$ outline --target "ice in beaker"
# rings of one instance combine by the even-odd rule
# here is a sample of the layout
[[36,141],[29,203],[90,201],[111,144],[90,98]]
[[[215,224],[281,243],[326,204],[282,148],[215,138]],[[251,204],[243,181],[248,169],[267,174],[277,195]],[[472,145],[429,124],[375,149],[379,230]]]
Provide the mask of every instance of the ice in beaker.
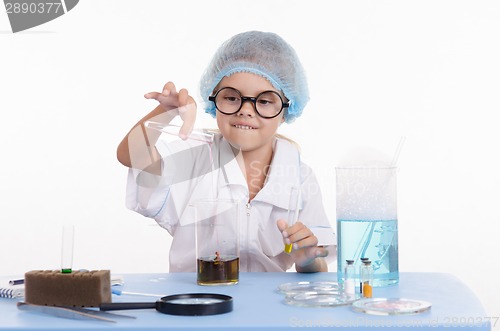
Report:
[[238,283],[239,279],[239,225],[238,202],[231,200],[213,199],[215,200],[200,200],[194,203],[195,213],[196,252],[197,260],[197,283],[200,285],[229,285]]
[[[337,272],[339,284],[344,278],[343,272],[346,260],[353,260],[358,271],[361,263],[361,258],[369,258],[373,267],[373,286],[378,287],[396,284],[399,280],[398,257],[398,232],[397,209],[396,167],[388,166],[375,166],[371,167],[336,167],[336,202],[338,246]],[[359,274],[355,277],[360,278]]]

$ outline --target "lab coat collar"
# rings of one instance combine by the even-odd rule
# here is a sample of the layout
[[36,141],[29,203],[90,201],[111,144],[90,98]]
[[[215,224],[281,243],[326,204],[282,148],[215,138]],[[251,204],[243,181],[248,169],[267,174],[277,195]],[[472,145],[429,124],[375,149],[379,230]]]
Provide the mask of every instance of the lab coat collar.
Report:
[[[224,186],[229,186],[236,185],[241,186],[248,190],[246,180],[242,172],[237,160],[238,156],[234,156],[233,150],[231,146],[228,141],[221,136],[220,142],[219,161],[223,173],[224,181]],[[229,160],[222,158],[232,158]]]

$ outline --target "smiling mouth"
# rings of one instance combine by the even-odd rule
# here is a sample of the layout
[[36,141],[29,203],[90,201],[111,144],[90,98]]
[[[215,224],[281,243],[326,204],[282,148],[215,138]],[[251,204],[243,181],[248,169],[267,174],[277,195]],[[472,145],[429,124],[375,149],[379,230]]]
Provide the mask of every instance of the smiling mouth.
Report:
[[239,129],[247,130],[251,130],[256,129],[256,128],[246,125],[239,125],[237,124],[232,126]]

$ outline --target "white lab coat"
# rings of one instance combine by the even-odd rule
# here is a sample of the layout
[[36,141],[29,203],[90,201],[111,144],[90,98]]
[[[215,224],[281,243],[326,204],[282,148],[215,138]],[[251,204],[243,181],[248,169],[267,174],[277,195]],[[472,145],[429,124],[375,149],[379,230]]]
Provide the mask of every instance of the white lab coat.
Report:
[[329,246],[329,263],[336,257],[336,237],[324,210],[319,184],[310,168],[301,161],[299,152],[293,144],[285,140],[277,138],[274,145],[274,154],[264,187],[259,192],[252,201],[248,202],[249,194],[247,183],[228,142],[220,134],[216,134],[213,145],[196,145],[181,157],[171,158],[165,157],[164,152],[172,153],[174,147],[157,146],[164,159],[163,176],[159,177],[130,168],[127,189],[127,207],[143,215],[154,219],[173,236],[169,257],[170,263],[170,272],[196,272],[195,236],[193,208],[189,206],[197,200],[219,197],[233,199],[241,202],[240,215],[240,271],[285,271],[294,265],[291,257],[283,252],[284,246],[282,236],[276,225],[278,218],[287,219],[290,187],[301,187],[299,220],[311,229],[318,238],[320,245]]

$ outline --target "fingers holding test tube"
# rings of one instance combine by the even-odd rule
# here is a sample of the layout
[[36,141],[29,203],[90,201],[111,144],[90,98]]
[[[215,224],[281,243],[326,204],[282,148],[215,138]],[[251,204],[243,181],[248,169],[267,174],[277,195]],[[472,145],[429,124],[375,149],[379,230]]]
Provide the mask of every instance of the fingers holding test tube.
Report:
[[[303,248],[315,246],[318,244],[318,239],[307,226],[300,222],[296,222],[296,223],[290,226],[285,220],[281,219],[277,221],[277,225],[281,232],[284,239],[285,247],[285,252],[290,254],[292,250],[297,250]],[[286,250],[290,247],[288,251]]]
[[157,100],[165,111],[175,112],[175,115],[179,115],[183,122],[183,124],[178,135],[183,139],[187,139],[188,135],[192,132],[195,123],[197,106],[194,99],[187,90],[183,88],[177,91],[175,84],[172,82],[167,82],[163,88],[162,92],[151,92],[144,94],[145,98]]
[[326,271],[328,270],[325,261],[320,261],[320,258],[328,256],[328,251],[325,247],[317,246],[318,239],[309,228],[299,221],[290,227],[284,219],[279,219],[277,222],[278,229],[281,231],[285,245],[289,245],[293,248],[289,254],[293,259],[295,263],[297,271],[305,272]]

